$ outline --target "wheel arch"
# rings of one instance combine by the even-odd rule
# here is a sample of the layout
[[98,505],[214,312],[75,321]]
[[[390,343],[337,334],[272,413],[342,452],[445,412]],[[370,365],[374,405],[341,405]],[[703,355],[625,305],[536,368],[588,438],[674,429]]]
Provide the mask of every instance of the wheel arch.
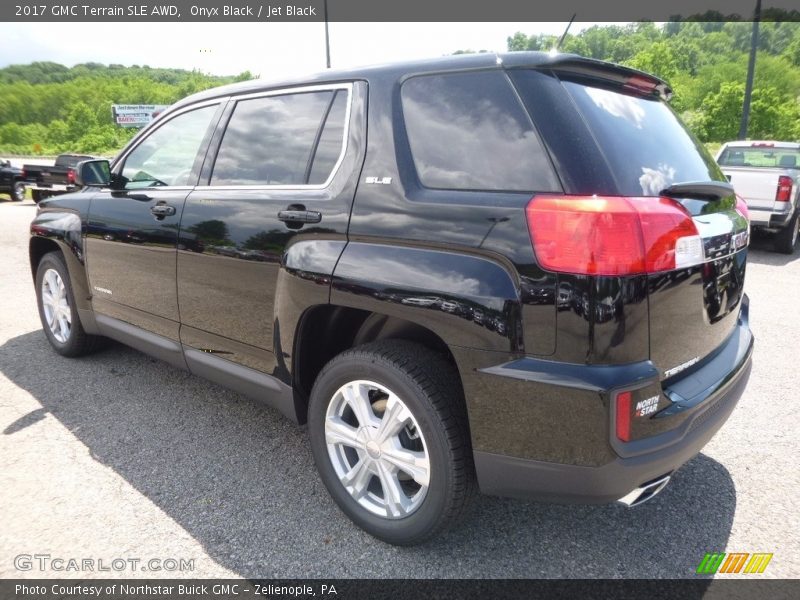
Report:
[[29,259],[32,276],[35,280],[38,265],[44,255],[50,252],[56,251],[60,252],[67,267],[77,308],[81,311],[91,311],[91,305],[90,300],[91,296],[85,264],[83,249],[81,216],[71,211],[42,211],[36,216],[31,224],[31,237],[29,243]]
[[41,237],[34,237],[30,239],[29,248],[29,258],[32,277],[36,277],[38,266],[43,256],[51,252],[59,252],[63,255],[61,248],[53,239]]
[[[437,333],[417,323],[400,317],[343,306],[329,304],[312,307],[305,311],[297,326],[293,356],[293,383],[299,400],[296,404],[299,422],[304,423],[307,417],[308,399],[315,380],[322,369],[332,358],[348,349],[368,343],[388,339],[400,339],[417,343],[441,355],[454,369],[461,381],[461,375],[455,357],[446,343]],[[459,390],[462,400],[464,394]]]

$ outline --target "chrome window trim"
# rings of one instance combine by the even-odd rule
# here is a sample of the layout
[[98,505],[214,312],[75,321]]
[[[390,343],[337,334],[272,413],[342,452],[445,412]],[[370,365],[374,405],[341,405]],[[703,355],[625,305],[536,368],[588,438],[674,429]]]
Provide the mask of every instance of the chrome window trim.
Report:
[[[339,170],[347,152],[350,129],[353,95],[353,82],[326,84],[307,86],[302,86],[250,93],[239,96],[230,97],[231,101],[236,102],[264,97],[268,97],[325,91],[344,90],[348,91],[341,151],[326,181],[321,184],[258,184],[236,185],[229,184],[223,185],[198,185],[194,189],[198,191],[259,190],[322,190],[329,187]],[[217,155],[224,139],[224,135],[217,150]],[[213,169],[210,176],[213,180]]]

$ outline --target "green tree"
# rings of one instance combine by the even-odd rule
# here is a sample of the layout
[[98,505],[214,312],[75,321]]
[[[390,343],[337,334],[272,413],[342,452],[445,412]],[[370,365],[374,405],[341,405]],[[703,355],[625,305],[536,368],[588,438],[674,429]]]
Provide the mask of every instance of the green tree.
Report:
[[507,47],[509,51],[522,51],[527,50],[528,40],[528,36],[521,32],[517,32],[512,36],[507,37]]
[[0,128],[4,132],[0,142],[0,153],[30,153],[34,147],[47,154],[55,154],[66,151],[80,151],[101,154],[113,154],[129,140],[136,130],[118,128],[112,124],[111,104],[170,104],[187,94],[221,84],[252,78],[252,74],[246,71],[235,77],[216,77],[175,69],[153,69],[146,67],[114,65],[106,66],[99,63],[87,63],[68,68],[56,63],[39,62],[26,65],[13,65],[0,70]]
[[697,121],[698,135],[702,141],[719,141],[735,139],[737,135],[742,112],[742,106],[744,94],[744,84],[730,82],[721,84],[719,92],[710,93],[703,102],[700,115]]
[[660,41],[651,44],[645,49],[639,52],[626,63],[630,66],[648,72],[668,81],[676,77],[679,71],[679,66],[677,58],[671,46],[668,42]]

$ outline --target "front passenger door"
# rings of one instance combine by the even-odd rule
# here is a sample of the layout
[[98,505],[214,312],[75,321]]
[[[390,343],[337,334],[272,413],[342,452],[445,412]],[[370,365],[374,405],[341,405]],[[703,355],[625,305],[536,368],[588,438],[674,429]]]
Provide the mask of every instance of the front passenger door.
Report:
[[187,109],[161,123],[114,164],[112,188],[102,190],[92,199],[86,234],[87,267],[94,312],[135,326],[175,341],[179,340],[179,323],[176,282],[176,254],[179,225],[186,197],[194,189],[209,140],[221,112],[221,101]]

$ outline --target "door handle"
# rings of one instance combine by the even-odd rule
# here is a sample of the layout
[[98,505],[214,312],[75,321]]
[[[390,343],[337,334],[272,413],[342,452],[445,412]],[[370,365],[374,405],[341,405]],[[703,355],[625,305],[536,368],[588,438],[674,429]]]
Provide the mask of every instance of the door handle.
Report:
[[139,201],[148,202],[152,200],[152,197],[142,193],[124,193],[123,196],[127,198]]
[[165,204],[154,204],[150,209],[151,213],[158,218],[162,218],[167,216],[171,216],[176,214],[176,209],[172,206]]
[[278,215],[278,219],[284,222],[295,223],[319,223],[322,217],[321,213],[317,211],[310,211],[302,209],[287,209],[279,211]]

